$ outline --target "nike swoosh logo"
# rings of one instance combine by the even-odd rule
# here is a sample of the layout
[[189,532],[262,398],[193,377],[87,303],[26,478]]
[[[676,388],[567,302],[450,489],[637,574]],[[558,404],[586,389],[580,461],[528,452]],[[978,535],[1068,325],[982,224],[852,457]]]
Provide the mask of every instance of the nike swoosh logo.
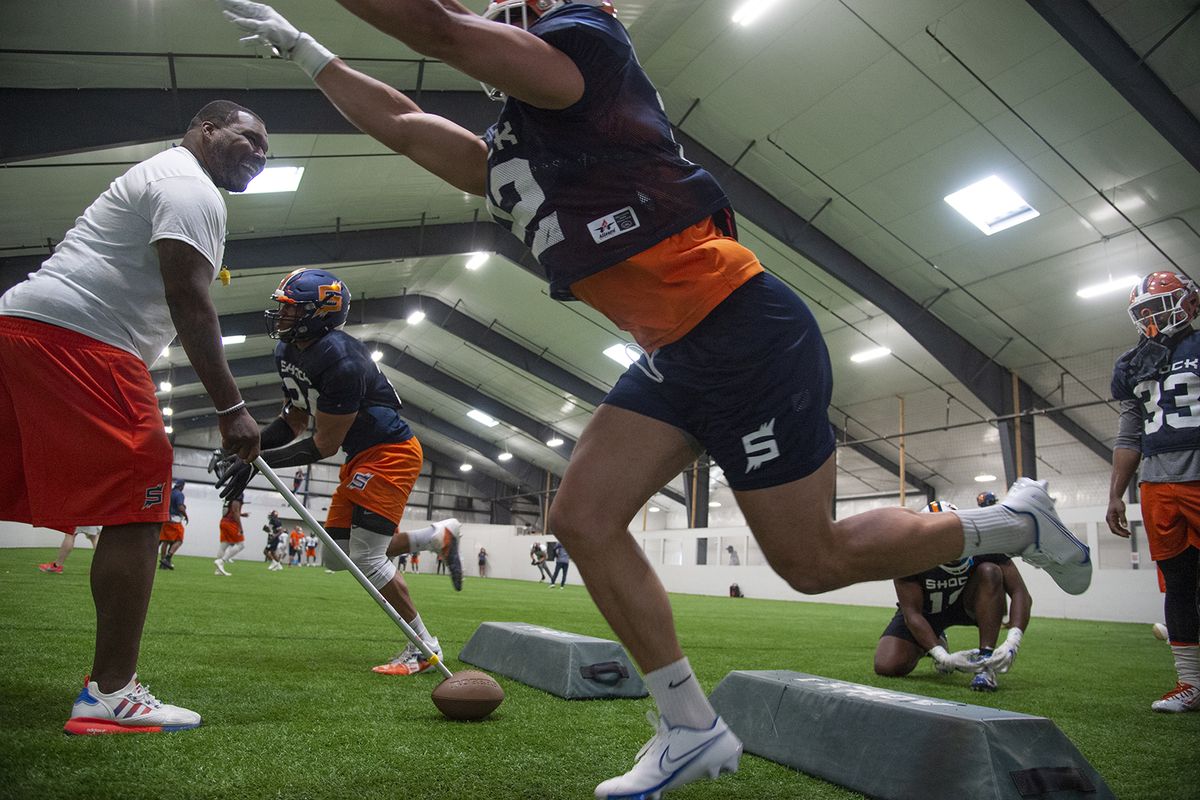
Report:
[[684,684],[692,678],[692,674],[689,674],[688,676],[678,682],[669,682],[668,687],[670,689],[675,689]]
[[725,734],[724,730],[719,734],[712,737],[693,748],[678,756],[672,756],[669,745],[660,758],[660,768],[665,772],[674,773],[696,758],[720,739]]

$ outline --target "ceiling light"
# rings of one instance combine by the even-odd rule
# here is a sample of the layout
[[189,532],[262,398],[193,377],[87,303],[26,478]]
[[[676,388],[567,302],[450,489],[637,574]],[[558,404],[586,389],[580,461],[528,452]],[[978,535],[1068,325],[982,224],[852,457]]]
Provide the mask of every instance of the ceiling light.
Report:
[[1140,277],[1135,275],[1128,275],[1117,278],[1113,278],[1102,284],[1097,284],[1079,289],[1076,293],[1078,297],[1087,299],[1119,291],[1128,290],[1140,282]]
[[648,510],[651,513],[657,513],[661,511],[660,507],[654,506],[650,506]]
[[546,441],[546,445],[550,447],[557,447],[561,446],[564,442],[564,440],[556,436]]
[[777,2],[777,0],[748,0],[735,10],[731,20],[736,24],[747,26],[751,24],[759,18]]
[[164,426],[164,429],[165,433],[169,434],[173,433],[173,426],[168,424]]
[[1038,212],[997,176],[992,175],[945,197],[945,201],[987,235],[993,234],[1039,216]]
[[381,361],[384,355],[381,350],[376,349],[372,351],[371,356],[372,361],[377,362]]
[[711,508],[716,508],[721,507],[722,504],[718,501],[710,501],[708,505]]
[[634,363],[635,359],[630,357],[627,351],[628,345],[624,343],[619,343],[610,346],[603,351],[604,355],[627,368]]
[[226,346],[244,343],[247,337],[244,335],[232,335],[230,336],[222,336],[222,344]]
[[170,347],[166,345],[163,349],[159,357],[166,358],[170,358]]
[[997,480],[997,476],[990,474],[981,474],[974,477],[974,481],[982,483],[991,482]]
[[407,315],[406,321],[410,324],[414,325],[418,324],[424,320],[426,315],[422,310],[416,310]]
[[482,267],[487,261],[489,257],[489,254],[484,252],[475,252],[477,253],[472,253],[466,262],[465,268],[470,271],[475,271]]
[[512,459],[513,455],[509,452],[506,451],[499,454],[497,458],[502,462],[506,462]]
[[459,468],[460,471],[465,473],[470,472],[473,468],[472,464],[467,463],[463,463]]
[[160,391],[164,392],[168,392],[172,391],[173,386],[170,381],[165,380],[159,383],[159,387]]
[[472,409],[466,413],[468,417],[490,428],[499,425],[498,421],[493,418],[489,415],[476,409]]
[[569,394],[567,394],[564,402],[560,408],[560,413],[568,413],[574,410],[575,408],[574,398]]
[[166,406],[162,408],[161,412],[163,416],[168,416],[168,417],[173,415],[173,408],[169,406]]
[[856,353],[850,356],[850,360],[855,363],[860,363],[877,359],[889,355],[891,352],[889,348],[883,347],[877,347]]
[[278,193],[283,192],[296,192],[304,172],[305,167],[285,166],[279,167],[269,167],[265,169],[250,182],[242,194]]

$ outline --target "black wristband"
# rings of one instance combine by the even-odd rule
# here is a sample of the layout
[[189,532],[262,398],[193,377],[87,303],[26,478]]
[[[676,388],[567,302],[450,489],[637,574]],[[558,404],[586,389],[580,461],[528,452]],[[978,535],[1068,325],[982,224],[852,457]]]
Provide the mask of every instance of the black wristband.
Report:
[[297,436],[284,418],[280,416],[271,421],[268,425],[260,430],[260,446],[262,450],[270,450],[280,448],[294,440]]
[[299,466],[310,464],[320,460],[322,455],[315,444],[315,440],[311,437],[305,437],[282,447],[263,451],[261,455],[266,463],[273,468]]

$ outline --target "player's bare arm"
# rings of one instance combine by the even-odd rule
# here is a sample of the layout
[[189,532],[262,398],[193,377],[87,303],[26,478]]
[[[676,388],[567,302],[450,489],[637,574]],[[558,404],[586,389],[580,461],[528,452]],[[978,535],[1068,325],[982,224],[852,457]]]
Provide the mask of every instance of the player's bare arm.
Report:
[[544,109],[563,109],[577,102],[583,96],[584,80],[574,62],[558,49],[515,26],[487,20],[453,0],[337,0],[341,5],[365,21],[424,55],[438,59],[466,74],[528,104]]
[[346,414],[331,414],[317,410],[316,415],[316,427],[313,437],[315,445],[322,458],[330,457],[338,452],[347,434],[357,417],[357,412]]
[[[213,265],[196,249],[182,240],[162,239],[155,242],[168,306],[180,341],[193,367],[217,409],[232,408],[243,401],[224,356],[219,320],[208,291],[213,275]],[[255,458],[259,451],[258,425],[244,407],[238,411],[218,418],[223,448],[247,460]]]
[[928,651],[939,644],[937,637],[923,614],[924,595],[918,582],[907,580],[899,579],[894,582],[899,607],[904,617],[905,623],[917,643],[923,650]]
[[1023,631],[1027,630],[1031,615],[1032,599],[1028,589],[1015,563],[1011,561],[1007,563],[1000,565],[1003,579],[1004,590],[1009,598],[1009,624],[1011,628],[1018,628]]
[[1120,447],[1113,449],[1113,463],[1110,483],[1109,500],[1106,516],[1106,521],[1111,532],[1124,538],[1129,538],[1131,534],[1126,516],[1126,509],[1123,497],[1136,472],[1141,460],[1141,451]]

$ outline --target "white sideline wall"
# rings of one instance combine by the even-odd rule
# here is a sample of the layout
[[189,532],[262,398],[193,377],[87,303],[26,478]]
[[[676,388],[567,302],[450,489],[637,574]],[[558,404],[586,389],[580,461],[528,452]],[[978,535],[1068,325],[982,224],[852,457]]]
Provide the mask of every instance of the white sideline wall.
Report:
[[[634,533],[669,592],[724,596],[735,581],[749,598],[890,607],[896,603],[891,581],[869,582],[814,596],[797,594],[764,563],[747,527],[642,531]],[[1110,534],[1103,520],[1106,508],[1060,509],[1061,518],[1091,546],[1096,565],[1092,585],[1084,595],[1071,596],[1061,591],[1045,573],[1017,561],[1034,601],[1034,617],[1150,623],[1163,619],[1163,600],[1158,587],[1156,570],[1145,552],[1140,555],[1140,570],[1129,569],[1129,546]],[[540,574],[530,563],[529,551],[534,542],[553,541],[553,536],[519,534],[515,525],[464,524],[461,548],[465,576],[479,576],[477,554],[482,546],[488,551],[489,577],[537,581]],[[216,557],[221,503],[213,486],[190,484],[185,489],[190,520],[180,555]],[[259,564],[266,537],[262,530],[270,510],[277,510],[287,528],[300,520],[275,492],[247,490],[244,509],[251,515],[243,520],[247,546],[237,560]],[[0,546],[58,548],[62,534],[18,523],[0,522]],[[401,528],[415,529],[427,524],[423,509],[405,516]],[[697,543],[701,539],[707,539],[709,564],[697,565]],[[725,544],[735,546],[742,564],[734,567],[726,563]],[[437,561],[430,553],[421,559],[421,573],[434,573]],[[1134,504],[1127,509],[1130,522],[1141,522],[1141,507]],[[567,584],[583,584],[573,562],[568,572]],[[310,510],[318,520],[324,520],[324,498]],[[86,539],[78,538],[77,547],[88,548]]]

